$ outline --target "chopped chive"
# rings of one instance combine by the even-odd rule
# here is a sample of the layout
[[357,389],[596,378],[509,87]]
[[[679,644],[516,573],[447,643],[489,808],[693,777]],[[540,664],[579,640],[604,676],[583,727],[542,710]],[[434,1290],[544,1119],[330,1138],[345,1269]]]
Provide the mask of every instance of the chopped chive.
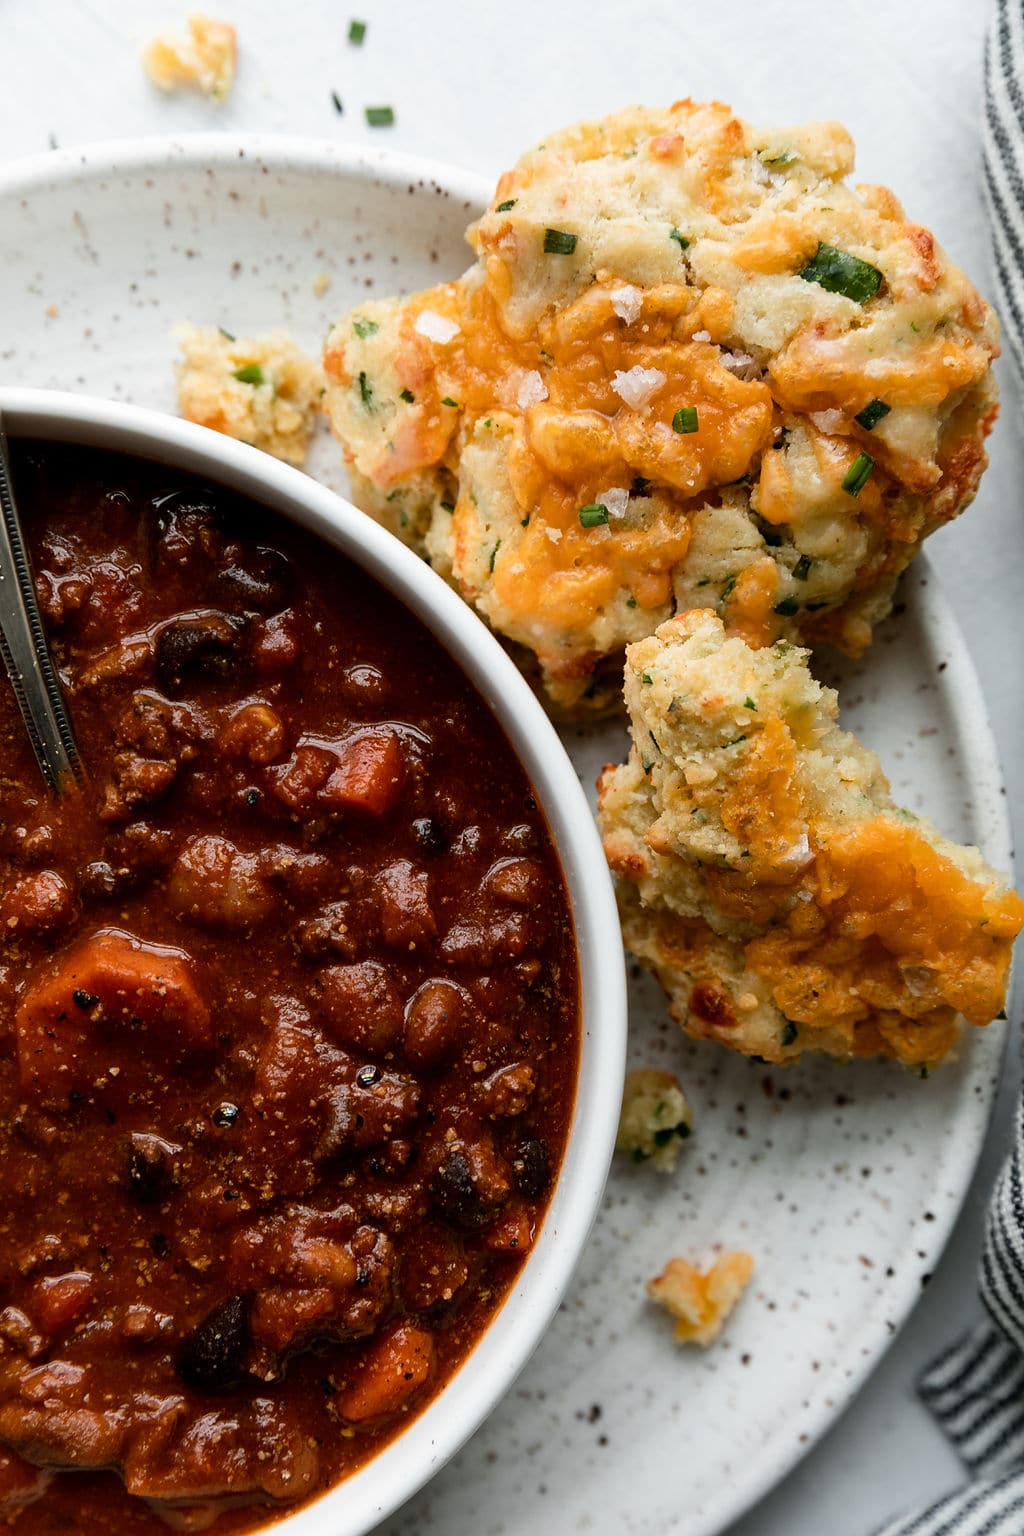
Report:
[[726,749],[748,740],[746,734],[740,734],[723,744]]
[[792,573],[795,578],[802,581],[807,581],[812,563],[812,558],[803,553],[798,560],[794,568]]
[[679,229],[673,226],[670,232],[669,238],[674,241],[680,246],[681,250],[685,251],[691,245],[691,240],[680,232]]
[[724,602],[731,595],[736,585],[738,577],[734,575],[727,578],[719,597],[719,601]]
[[648,730],[648,735],[656,750],[661,756],[662,750],[652,730]]
[[774,606],[774,612],[782,616],[792,616],[800,609],[800,603],[797,597],[787,597]]
[[502,542],[500,537],[495,543],[490,552],[488,567],[489,573],[493,574],[496,556]]
[[495,211],[498,212],[505,212],[510,211],[517,203],[517,198],[510,198],[497,205]]
[[793,1021],[786,1019],[780,1037],[780,1042],[784,1047],[793,1044],[797,1038],[798,1030],[797,1026]]
[[645,673],[641,674],[641,682],[645,685],[651,685],[653,681],[652,677],[649,673]]
[[365,117],[368,124],[375,127],[382,126],[392,126],[395,120],[395,115],[393,107],[388,105],[380,106],[366,106],[365,111]]
[[609,518],[607,509],[603,504],[598,503],[582,506],[579,511],[579,521],[584,528],[591,528],[608,523]]
[[331,99],[334,106],[335,110],[339,115],[343,115],[343,104],[336,90],[331,90]]
[[840,294],[862,304],[875,296],[882,281],[882,274],[876,267],[850,254],[820,241],[815,255],[798,275],[805,280],[817,283],[827,291]]
[[364,339],[376,333],[379,329],[379,325],[376,321],[357,316],[353,322],[353,328],[356,334],[360,339]]
[[996,1016],[997,1021],[1007,1021],[1007,1013],[1004,1007],[999,1012]]
[[458,402],[446,395],[441,401],[442,406],[458,409]]
[[636,476],[633,480],[631,488],[631,494],[640,496],[645,495],[651,484],[650,480],[642,476]]
[[871,431],[884,417],[890,413],[891,407],[880,399],[876,398],[868,403],[854,418],[857,423],[867,431]]
[[862,452],[857,455],[842,482],[842,489],[853,497],[858,496],[872,473],[875,461],[869,454]]
[[454,512],[454,503],[447,501],[441,501],[440,505],[442,509],[450,513]]
[[373,390],[364,371],[359,373],[358,378],[358,382],[361,399],[364,406],[367,410],[373,409]]
[[578,238],[576,234],[553,228],[546,228],[544,236],[543,247],[544,254],[572,255],[575,251]]
[[798,157],[793,151],[787,149],[768,157],[764,151],[758,151],[758,157],[766,168],[782,168],[795,162]]
[[641,760],[643,771],[646,776],[649,776],[654,766],[654,760],[646,757],[645,755],[641,754]]
[[233,342],[237,339],[235,335],[222,326],[218,326],[218,330],[223,337],[230,342]]
[[526,528],[530,525],[531,515],[532,514],[528,513],[521,521],[520,527]]
[[360,20],[352,19],[349,26],[348,39],[350,43],[356,46],[361,46],[365,38],[367,28],[365,22]]
[[626,606],[634,610],[637,606],[637,599],[631,594],[626,601]]
[[744,702],[744,707],[755,712],[757,711],[757,706],[754,700],[748,696]]
[[689,434],[698,431],[699,426],[698,411],[696,407],[691,406],[678,409],[675,413],[672,420],[672,428],[676,433]]
[[259,364],[248,364],[233,370],[233,377],[240,382],[253,386],[262,385],[265,381],[263,369]]
[[415,398],[412,392],[407,388],[403,388],[400,393],[400,398],[407,403],[414,403]]

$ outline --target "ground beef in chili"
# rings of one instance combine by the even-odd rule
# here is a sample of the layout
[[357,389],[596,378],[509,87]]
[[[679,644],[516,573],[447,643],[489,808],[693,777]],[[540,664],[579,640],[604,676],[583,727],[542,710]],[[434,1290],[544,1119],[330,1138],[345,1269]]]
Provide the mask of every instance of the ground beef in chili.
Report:
[[573,933],[558,859],[520,763],[479,696],[419,622],[342,556],[255,506],[149,463],[70,447],[18,444],[14,467],[42,608],[91,780],[82,800],[54,801],[43,791],[6,684],[0,698],[0,1018],[0,1509],[24,1536],[71,1531],[126,1536],[165,1528],[246,1531],[329,1485],[375,1453],[451,1377],[500,1303],[535,1237],[567,1137],[578,1058],[578,978]]

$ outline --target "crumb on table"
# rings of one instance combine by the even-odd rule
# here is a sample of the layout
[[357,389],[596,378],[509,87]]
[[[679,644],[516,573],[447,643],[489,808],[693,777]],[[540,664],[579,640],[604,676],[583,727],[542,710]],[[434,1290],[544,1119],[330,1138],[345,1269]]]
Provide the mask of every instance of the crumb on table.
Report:
[[741,1251],[728,1251],[721,1254],[707,1271],[703,1272],[681,1257],[671,1258],[659,1276],[647,1283],[648,1294],[675,1318],[674,1336],[677,1343],[695,1343],[706,1346],[715,1340],[750,1280],[754,1267],[753,1256]]
[[173,92],[183,87],[194,87],[212,100],[222,102],[226,100],[234,82],[237,60],[237,36],[235,28],[228,23],[194,12],[187,19],[188,37],[162,34],[149,43],[143,53],[143,65],[150,79],[161,91]]
[[693,1115],[685,1095],[673,1073],[662,1070],[650,1068],[632,1071],[626,1075],[615,1150],[632,1155],[634,1162],[648,1162],[661,1172],[670,1172],[675,1168],[681,1143],[690,1136],[693,1128]]

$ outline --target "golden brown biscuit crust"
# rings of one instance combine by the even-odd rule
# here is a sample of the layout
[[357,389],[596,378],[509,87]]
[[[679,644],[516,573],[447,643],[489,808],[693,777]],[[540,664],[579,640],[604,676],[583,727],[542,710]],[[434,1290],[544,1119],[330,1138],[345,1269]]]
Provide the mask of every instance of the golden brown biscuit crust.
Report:
[[608,707],[600,666],[679,609],[710,606],[751,643],[824,638],[855,654],[863,649],[923,537],[968,505],[985,464],[983,443],[996,411],[990,364],[997,351],[995,317],[971,285],[885,189],[849,187],[853,144],[835,123],[758,132],[721,105],[682,101],[665,110],[635,108],[552,135],[500,180],[490,208],[469,233],[478,260],[463,278],[404,300],[366,303],[338,322],[325,345],[328,403],[360,504],[422,552],[500,633],[535,655],[550,700],[570,712]]

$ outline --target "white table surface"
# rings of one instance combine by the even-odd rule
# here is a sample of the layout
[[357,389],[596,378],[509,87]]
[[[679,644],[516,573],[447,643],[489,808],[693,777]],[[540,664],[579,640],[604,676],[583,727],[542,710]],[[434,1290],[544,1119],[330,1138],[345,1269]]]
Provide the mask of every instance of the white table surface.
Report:
[[[857,141],[859,178],[888,183],[985,290],[991,291],[985,216],[980,194],[981,52],[988,5],[982,0],[895,0],[867,7],[808,0],[719,0],[698,7],[668,0],[519,0],[508,6],[493,0],[209,0],[208,10],[237,24],[241,51],[237,89],[222,109],[187,95],[166,99],[150,88],[138,64],[139,48],[155,31],[180,24],[185,7],[159,0],[0,0],[0,159],[111,137],[224,128],[367,140],[449,160],[494,176],[552,127],[638,101],[657,103],[687,95],[727,100],[743,115],[764,125],[836,116]],[[908,1325],[855,1403],[781,1487],[729,1533],[734,1536],[868,1536],[887,1515],[946,1490],[960,1480],[959,1465],[915,1399],[913,1380],[934,1351],[981,1314],[973,1284],[986,1198],[1008,1138],[1018,1078],[1016,1043],[979,1172],[948,1251]],[[929,547],[975,657],[1002,754],[1017,830],[1024,814],[1024,624],[1024,557],[1022,405],[1007,366],[1002,370],[1003,414],[991,446],[992,463],[977,502],[964,520],[934,537]],[[367,128],[362,108],[389,102],[396,110],[393,129]],[[369,24],[361,49],[346,40],[351,15]],[[681,1487],[677,1530],[686,1535],[686,1493]],[[0,273],[0,342],[4,304]]]

